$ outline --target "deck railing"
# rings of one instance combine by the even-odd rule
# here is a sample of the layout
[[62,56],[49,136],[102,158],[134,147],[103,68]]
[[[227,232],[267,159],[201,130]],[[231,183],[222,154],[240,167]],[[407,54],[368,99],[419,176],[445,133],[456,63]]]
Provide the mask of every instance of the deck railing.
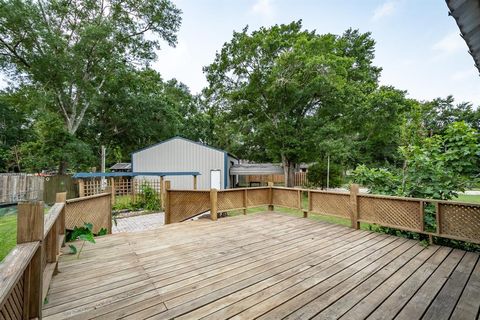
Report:
[[[216,220],[219,212],[242,210],[245,215],[247,208],[266,206],[271,210],[276,206],[296,209],[302,211],[305,218],[310,214],[315,214],[339,217],[350,220],[353,228],[358,229],[361,223],[366,223],[424,234],[430,237],[439,237],[464,241],[480,244],[480,204],[438,200],[388,196],[359,193],[358,185],[352,185],[350,192],[339,192],[293,188],[274,187],[271,183],[268,187],[248,188],[239,188],[222,190],[166,190],[166,223],[180,222],[209,211],[212,220]],[[429,216],[436,220],[434,229],[426,228],[426,214],[430,210]]]
[[94,223],[94,233],[101,228],[106,228],[111,233],[111,207],[110,192],[93,196],[66,200],[66,193],[57,193],[56,202],[49,210],[47,214],[44,213],[44,205],[42,201],[19,203],[17,217],[17,245],[13,248],[0,265],[0,319],[24,319],[41,318],[41,311],[52,277],[56,273],[60,247],[64,245],[66,233],[66,229],[71,229],[75,226],[83,226],[84,221]]

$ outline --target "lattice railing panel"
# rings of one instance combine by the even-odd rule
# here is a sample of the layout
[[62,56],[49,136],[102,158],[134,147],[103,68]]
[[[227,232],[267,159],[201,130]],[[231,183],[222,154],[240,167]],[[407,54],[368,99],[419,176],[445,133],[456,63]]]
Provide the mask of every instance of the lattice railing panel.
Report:
[[268,205],[269,203],[269,192],[270,192],[269,188],[266,188],[262,189],[247,189],[247,207],[252,207],[257,206]]
[[23,319],[24,303],[24,280],[22,276],[12,290],[9,296],[3,304],[0,309],[0,319],[12,319],[19,320]]
[[311,192],[311,211],[315,213],[338,216],[340,217],[349,218],[351,217],[351,211],[350,194],[340,194],[317,192]]
[[217,196],[217,205],[218,211],[223,211],[227,210],[243,208],[244,206],[244,196],[245,192],[242,188],[242,190],[226,191],[218,191]]
[[210,191],[185,191],[169,190],[169,201],[170,223],[180,222],[193,217],[210,210]]
[[358,196],[358,220],[366,222],[369,222],[391,227],[396,227],[416,231],[423,231],[423,215],[421,214],[422,210],[420,201],[405,200],[379,197]]
[[285,189],[279,189],[275,188],[272,190],[273,194],[272,198],[273,205],[275,205],[293,208],[298,208],[300,207],[300,203],[299,190]]
[[455,237],[471,241],[471,242],[480,243],[480,205],[455,204],[439,203],[439,222],[440,220],[439,233],[442,235]]
[[103,228],[109,229],[111,225],[111,201],[110,194],[101,194],[94,196],[86,197],[67,200],[67,204],[65,208],[65,223],[67,229],[73,229],[75,226],[80,227],[84,225],[84,223],[93,223],[93,233],[98,233]]

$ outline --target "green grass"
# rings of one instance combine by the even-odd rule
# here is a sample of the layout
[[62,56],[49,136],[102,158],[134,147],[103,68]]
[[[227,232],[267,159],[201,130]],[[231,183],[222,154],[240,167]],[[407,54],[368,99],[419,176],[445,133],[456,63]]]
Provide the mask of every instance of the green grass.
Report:
[[2,261],[12,248],[14,248],[16,244],[17,220],[16,214],[7,214],[9,215],[0,216],[0,261]]
[[456,201],[467,202],[480,203],[480,195],[459,195],[457,199],[452,199]]

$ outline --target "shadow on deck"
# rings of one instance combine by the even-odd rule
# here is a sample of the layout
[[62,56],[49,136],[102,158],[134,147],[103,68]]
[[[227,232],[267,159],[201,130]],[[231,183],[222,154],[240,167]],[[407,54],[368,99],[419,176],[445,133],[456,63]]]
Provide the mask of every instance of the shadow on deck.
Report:
[[112,319],[122,318],[139,319],[149,318],[222,319],[232,317],[239,319],[265,318],[316,319],[338,318],[351,319],[420,319],[474,319],[478,316],[480,303],[480,269],[479,254],[438,246],[423,247],[416,241],[273,213],[265,213],[221,219],[217,221],[202,220],[173,224],[149,231],[116,234],[98,238],[96,244],[86,244],[80,259],[67,255],[60,256],[59,273],[52,280],[43,313],[44,319],[89,319],[93,318]]

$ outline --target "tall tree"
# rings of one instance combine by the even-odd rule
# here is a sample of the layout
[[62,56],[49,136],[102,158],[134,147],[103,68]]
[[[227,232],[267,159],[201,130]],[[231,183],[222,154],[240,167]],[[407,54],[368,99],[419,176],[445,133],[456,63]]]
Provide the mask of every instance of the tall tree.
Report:
[[82,1],[56,0],[47,1],[39,0],[1,0],[0,5],[0,68],[18,83],[31,85],[51,98],[50,110],[62,117],[66,130],[71,134],[75,134],[82,123],[87,112],[105,92],[105,83],[110,77],[114,77],[116,70],[125,66],[133,67],[147,64],[156,57],[155,50],[160,48],[161,40],[172,46],[176,43],[176,33],[180,25],[180,11],[169,0],[129,0],[125,1],[109,0],[86,0]]
[[[218,110],[227,114],[228,121],[232,122],[236,133],[232,137],[238,141],[230,142],[243,154],[261,160],[281,161],[284,168],[287,185],[292,186],[294,169],[299,162],[307,161],[315,157],[315,147],[319,139],[318,135],[319,127],[324,127],[333,121],[340,121],[347,109],[347,105],[361,100],[361,96],[375,89],[379,70],[370,64],[373,57],[373,41],[368,35],[349,30],[342,36],[328,35],[318,35],[314,31],[302,30],[302,25],[299,21],[286,25],[277,25],[249,33],[247,27],[241,32],[235,32],[231,41],[225,44],[213,63],[204,69],[210,86],[205,92],[211,104]],[[359,99],[352,99],[352,93],[359,94]]]

